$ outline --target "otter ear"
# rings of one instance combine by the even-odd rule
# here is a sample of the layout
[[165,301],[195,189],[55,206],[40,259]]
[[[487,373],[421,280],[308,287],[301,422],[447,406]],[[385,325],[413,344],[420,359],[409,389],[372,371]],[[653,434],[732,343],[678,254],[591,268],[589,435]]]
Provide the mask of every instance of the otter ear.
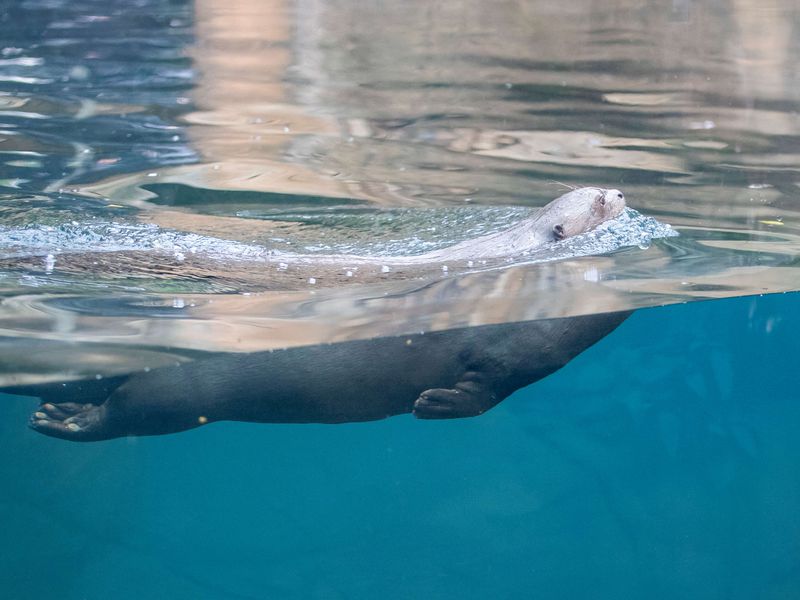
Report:
[[566,236],[564,230],[563,225],[557,223],[553,228],[553,232],[555,240],[558,241],[565,239]]

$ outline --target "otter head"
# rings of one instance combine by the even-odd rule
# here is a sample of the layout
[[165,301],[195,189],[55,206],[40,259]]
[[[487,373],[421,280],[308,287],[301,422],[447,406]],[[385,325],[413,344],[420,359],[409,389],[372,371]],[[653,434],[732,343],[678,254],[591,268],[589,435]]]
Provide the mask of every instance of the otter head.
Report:
[[545,207],[546,221],[551,228],[553,239],[560,240],[590,231],[605,221],[615,218],[621,214],[626,205],[623,193],[616,189],[608,189],[589,187],[574,189],[555,200]]

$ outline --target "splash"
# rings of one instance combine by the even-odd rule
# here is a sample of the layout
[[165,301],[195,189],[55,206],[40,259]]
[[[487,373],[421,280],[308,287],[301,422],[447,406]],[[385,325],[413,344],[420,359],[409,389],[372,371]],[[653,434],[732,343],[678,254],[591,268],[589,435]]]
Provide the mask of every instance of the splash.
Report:
[[20,228],[0,227],[0,258],[6,259],[65,254],[127,252],[155,252],[171,254],[177,257],[189,255],[203,255],[213,260],[265,261],[276,252],[263,247],[201,235],[165,229],[153,224],[130,224],[101,222],[84,224],[73,222],[55,226],[32,226]]

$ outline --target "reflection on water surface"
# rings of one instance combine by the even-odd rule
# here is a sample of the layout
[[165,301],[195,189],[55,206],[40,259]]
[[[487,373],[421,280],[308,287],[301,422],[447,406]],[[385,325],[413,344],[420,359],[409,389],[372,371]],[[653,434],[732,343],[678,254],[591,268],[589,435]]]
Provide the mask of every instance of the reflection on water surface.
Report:
[[[798,73],[797,8],[793,2],[673,3],[656,8],[631,2],[439,2],[393,3],[332,0],[193,2],[93,3],[32,0],[3,9],[0,67],[0,285],[4,380],[109,374],[190,358],[195,351],[240,351],[666,304],[690,300],[800,289]],[[390,277],[347,268],[326,279],[308,265],[285,271],[263,259],[273,253],[402,255],[419,253],[506,228],[563,192],[565,184],[624,189],[631,207],[678,230],[680,237],[624,240],[618,244],[470,269],[395,270]],[[18,348],[49,348],[34,360],[20,360]]]

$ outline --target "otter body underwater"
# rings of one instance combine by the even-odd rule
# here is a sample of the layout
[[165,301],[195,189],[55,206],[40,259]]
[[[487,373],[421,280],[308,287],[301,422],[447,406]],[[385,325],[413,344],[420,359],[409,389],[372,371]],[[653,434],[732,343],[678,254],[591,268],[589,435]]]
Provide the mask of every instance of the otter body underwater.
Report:
[[272,423],[339,423],[375,420],[408,412],[425,419],[468,417],[481,415],[517,390],[558,370],[573,358],[615,329],[630,313],[621,312],[462,328],[407,336],[386,337],[247,354],[229,354],[107,380],[50,384],[5,390],[14,393],[41,397],[42,403],[31,418],[30,427],[43,434],[74,441],[94,441],[126,436],[158,435],[183,431],[220,420]]

